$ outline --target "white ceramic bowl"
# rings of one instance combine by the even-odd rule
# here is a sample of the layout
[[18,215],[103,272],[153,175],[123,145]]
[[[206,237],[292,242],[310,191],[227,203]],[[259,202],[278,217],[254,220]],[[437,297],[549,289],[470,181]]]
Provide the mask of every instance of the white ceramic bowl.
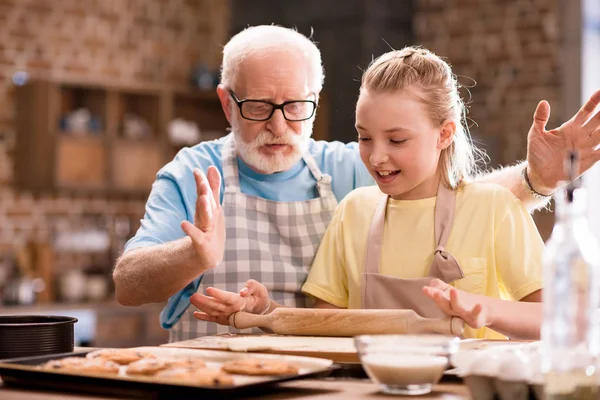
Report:
[[459,349],[460,341],[457,337],[438,335],[365,335],[355,337],[355,344],[363,367],[372,381],[380,386],[383,392],[390,394],[411,395],[417,395],[429,393],[433,387],[440,379],[448,365],[448,357]]

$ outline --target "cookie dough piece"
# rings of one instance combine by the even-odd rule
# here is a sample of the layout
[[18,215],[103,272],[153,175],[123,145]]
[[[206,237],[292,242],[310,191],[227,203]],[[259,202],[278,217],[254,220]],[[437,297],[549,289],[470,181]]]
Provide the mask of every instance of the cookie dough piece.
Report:
[[284,361],[265,359],[245,358],[243,359],[232,360],[223,364],[222,369],[227,372],[233,374],[258,376],[267,375],[289,375],[298,374],[298,368]]
[[103,359],[88,359],[81,357],[69,357],[62,359],[52,360],[40,366],[42,369],[65,372],[79,372],[97,374],[117,374],[119,371],[119,364]]
[[84,364],[87,360],[83,357],[66,357],[66,358],[51,360],[39,366],[39,368],[43,369],[56,370],[64,370],[70,367],[75,367]]
[[91,359],[93,360],[88,360],[84,363],[80,365],[73,366],[73,371],[94,374],[104,374],[115,375],[119,373],[120,365],[112,361],[103,359]]
[[165,361],[169,368],[179,368],[177,367],[192,369],[199,369],[206,368],[206,364],[203,360],[190,358],[188,359],[179,359],[165,360]]
[[139,375],[150,376],[162,370],[169,368],[169,364],[166,362],[158,359],[150,358],[145,358],[131,363],[127,366],[125,371],[127,375]]
[[101,358],[107,360],[113,361],[121,365],[127,365],[133,362],[143,359],[149,358],[153,359],[156,357],[153,355],[145,352],[137,351],[130,349],[100,349],[87,354],[85,358],[92,359]]
[[228,386],[233,385],[233,377],[229,374],[220,370],[206,368],[193,370],[183,367],[178,367],[161,371],[156,375],[156,379],[161,381],[170,383],[191,385],[210,386]]

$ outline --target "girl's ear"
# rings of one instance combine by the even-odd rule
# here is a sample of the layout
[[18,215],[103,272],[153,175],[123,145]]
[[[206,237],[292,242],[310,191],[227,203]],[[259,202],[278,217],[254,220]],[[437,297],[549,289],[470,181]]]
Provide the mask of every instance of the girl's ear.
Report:
[[438,149],[443,150],[447,148],[452,144],[454,135],[456,131],[456,122],[448,120],[443,123],[440,132],[437,145]]

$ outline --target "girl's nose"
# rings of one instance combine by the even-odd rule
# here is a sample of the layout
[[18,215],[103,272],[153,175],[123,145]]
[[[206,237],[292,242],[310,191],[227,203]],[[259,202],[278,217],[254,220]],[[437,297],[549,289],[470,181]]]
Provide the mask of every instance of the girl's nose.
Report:
[[371,154],[369,158],[369,162],[374,166],[378,166],[388,161],[389,158],[386,152],[374,150]]

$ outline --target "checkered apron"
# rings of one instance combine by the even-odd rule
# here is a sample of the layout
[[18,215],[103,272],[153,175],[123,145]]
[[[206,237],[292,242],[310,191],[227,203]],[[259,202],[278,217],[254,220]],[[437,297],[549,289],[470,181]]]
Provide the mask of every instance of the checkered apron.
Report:
[[[306,307],[308,298],[299,291],[306,279],[320,242],[333,215],[337,202],[331,187],[331,176],[321,173],[314,159],[307,150],[303,156],[304,161],[315,178],[318,197],[310,200],[293,202],[278,202],[247,195],[241,192],[240,188],[234,137],[232,133],[223,146],[223,171],[225,186],[223,204],[226,228],[226,241],[223,261],[214,269],[204,273],[198,289],[198,293],[205,293],[205,289],[210,286],[237,293],[245,284],[248,279],[254,279],[266,286],[272,299],[281,304],[292,307]],[[192,339],[196,337],[221,333],[259,333],[258,329],[239,330],[229,327],[197,320],[192,314],[196,310],[193,306],[188,308],[170,331],[170,342]],[[294,190],[282,183],[281,190]]]

